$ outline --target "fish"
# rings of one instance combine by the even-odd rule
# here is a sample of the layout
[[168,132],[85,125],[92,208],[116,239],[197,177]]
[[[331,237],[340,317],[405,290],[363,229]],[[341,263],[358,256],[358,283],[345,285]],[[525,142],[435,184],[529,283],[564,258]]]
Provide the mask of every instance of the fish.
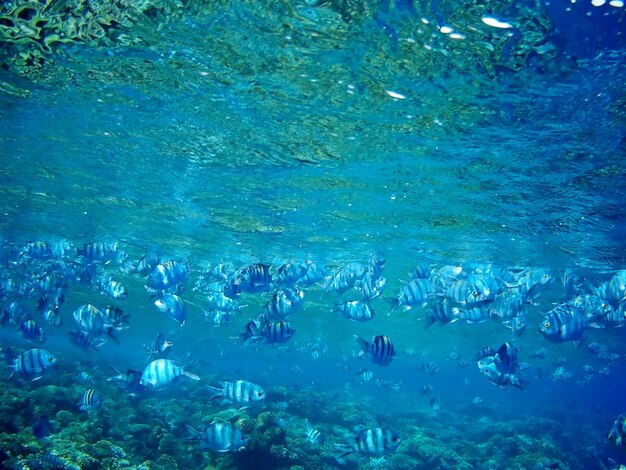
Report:
[[220,382],[220,387],[214,387],[207,385],[205,387],[214,393],[210,400],[222,398],[221,404],[243,404],[257,402],[265,399],[266,395],[265,391],[261,386],[242,380],[238,380],[234,381],[224,381]]
[[375,312],[368,302],[356,300],[348,301],[336,305],[336,309],[345,317],[351,320],[358,321],[367,321],[373,319],[375,316]]
[[48,416],[42,414],[31,426],[32,434],[38,439],[43,439],[50,435],[55,430],[55,426]]
[[168,355],[173,345],[172,341],[166,339],[164,333],[157,333],[156,337],[150,345],[144,345],[148,353],[148,361],[154,354],[162,358]]
[[36,349],[29,349],[15,359],[14,363],[10,367],[12,371],[9,377],[13,376],[16,372],[25,377],[33,377],[31,381],[34,381],[40,379],[45,371],[51,368],[56,368],[57,360],[55,356],[43,349]]
[[78,329],[68,333],[71,337],[71,341],[73,345],[81,348],[85,350],[89,350],[92,349],[99,352],[99,348],[106,343],[105,339],[96,337],[87,332]]
[[129,328],[129,320],[130,314],[124,313],[123,309],[112,305],[107,305],[102,311],[110,324],[117,330]]
[[148,276],[146,284],[149,288],[157,290],[165,290],[174,289],[177,285],[182,283],[187,279],[189,270],[188,266],[185,262],[181,262],[172,260],[168,260],[157,264]]
[[323,442],[323,437],[318,429],[310,425],[308,418],[305,422],[305,433],[309,442],[315,446],[320,446]]
[[356,436],[349,439],[349,444],[345,445],[339,444],[335,444],[335,448],[343,451],[339,458],[343,458],[351,454],[355,453],[367,456],[381,456],[396,450],[402,440],[397,433],[389,429],[381,427],[375,427],[364,431]]
[[435,411],[440,411],[441,409],[441,405],[439,397],[438,397],[434,395],[430,397],[429,402],[429,407]]
[[209,308],[212,310],[218,310],[230,313],[233,312],[239,312],[242,307],[236,299],[231,298],[227,296],[222,292],[210,292],[206,298],[209,304]]
[[50,325],[55,327],[59,327],[63,326],[63,320],[60,314],[59,307],[55,306],[47,309],[43,311],[42,315],[45,321]]
[[83,394],[78,404],[80,406],[80,410],[85,411],[89,411],[94,410],[98,408],[102,405],[103,400],[101,394],[96,390],[92,388],[88,388]]
[[307,273],[308,267],[306,262],[291,261],[287,261],[280,266],[272,278],[273,283],[280,286],[290,287],[297,284]]
[[524,297],[519,288],[509,288],[496,295],[488,308],[489,312],[492,317],[501,321],[509,320],[520,314],[524,305]]
[[560,304],[549,312],[544,318],[539,327],[539,331],[548,341],[555,342],[580,341],[584,330],[591,325],[590,321],[581,310],[566,304]]
[[501,346],[493,357],[498,371],[504,374],[513,374],[518,371],[519,367],[517,356],[517,351],[520,349],[507,342]]
[[117,375],[107,378],[107,381],[113,382],[120,388],[128,390],[131,395],[135,395],[146,390],[146,389],[141,383],[142,375],[142,371],[131,369],[127,369],[126,372],[122,372],[114,368],[112,368]]
[[73,316],[80,330],[90,334],[95,337],[105,334],[112,338],[115,342],[119,343],[119,341],[115,334],[114,328],[104,313],[91,304],[84,304],[74,311]]
[[265,305],[264,310],[267,318],[277,320],[282,320],[295,313],[302,308],[304,297],[304,291],[291,288],[284,288],[286,289],[275,292],[269,302]]
[[391,340],[388,336],[382,335],[374,336],[370,342],[354,334],[354,338],[361,348],[360,356],[368,353],[374,363],[385,366],[389,364],[395,354],[394,346]]
[[165,293],[162,297],[156,300],[154,304],[159,311],[175,321],[179,322],[180,326],[184,325],[186,321],[187,315],[186,307],[184,301],[177,294]]
[[95,381],[93,377],[88,373],[84,371],[82,371],[76,375],[75,378],[79,383],[84,384],[86,385],[95,383]]
[[248,293],[256,293],[269,291],[272,285],[272,277],[270,273],[270,266],[262,263],[255,263],[242,268],[235,276],[233,282],[240,291]]
[[477,365],[480,371],[489,381],[502,388],[506,387],[508,385],[512,385],[519,389],[523,390],[523,382],[514,374],[503,373],[499,370],[497,365],[493,356],[488,356],[477,361]]
[[128,293],[127,289],[121,282],[116,280],[109,274],[101,275],[97,282],[97,284],[103,293],[115,299],[122,300],[128,298]]
[[616,310],[610,303],[598,296],[593,294],[585,294],[583,295],[579,295],[566,302],[565,304],[581,311],[586,316],[590,322],[594,322],[602,320]]
[[626,270],[620,270],[615,273],[610,279],[606,288],[606,299],[616,310],[622,303],[626,302]]
[[450,285],[442,292],[434,292],[427,294],[430,298],[443,295],[447,299],[453,303],[464,307],[465,308],[471,308],[479,306],[492,298],[490,290],[486,286],[477,284],[467,279],[462,279],[456,281]]
[[361,293],[362,300],[366,301],[370,301],[381,296],[385,289],[387,283],[387,279],[383,277],[374,277],[371,272],[368,272],[361,281],[357,281],[355,284],[355,288]]
[[371,370],[365,369],[361,369],[357,374],[357,379],[360,383],[364,383],[369,382],[373,379],[374,375],[374,374]]
[[161,257],[153,252],[148,252],[139,259],[133,269],[137,274],[144,276],[148,276],[161,262]]
[[427,329],[437,321],[444,325],[446,324],[455,322],[461,318],[459,308],[453,305],[448,299],[445,298],[436,303],[433,307],[432,313],[426,317],[425,329]]
[[355,283],[363,278],[367,272],[364,266],[360,263],[356,262],[352,262],[337,270],[330,280],[325,289],[325,294],[333,292],[340,295],[346,292],[350,289],[355,286]]
[[240,334],[241,344],[243,344],[250,339],[264,339],[265,342],[273,344],[286,342],[292,337],[296,330],[288,322],[280,321],[273,323],[266,321],[253,320],[246,324],[244,333]]
[[626,414],[622,413],[615,420],[612,426],[607,435],[607,440],[613,445],[621,448],[626,447]]
[[20,327],[21,331],[23,337],[29,341],[36,341],[42,344],[46,341],[46,336],[45,332],[42,328],[38,326],[35,320],[30,319],[23,322]]
[[85,243],[82,248],[77,250],[77,254],[89,262],[104,262],[104,264],[108,264],[114,259],[118,258],[124,254],[117,250],[119,246],[117,242],[112,243],[96,242]]
[[143,370],[140,382],[142,386],[150,390],[159,390],[165,388],[173,383],[181,376],[185,376],[195,380],[200,380],[199,376],[185,370],[181,367],[176,366],[173,361],[166,359],[157,359],[153,361]]
[[203,431],[198,431],[190,426],[186,425],[188,433],[187,440],[199,440],[201,449],[212,450],[221,453],[233,451],[240,451],[244,449],[248,440],[241,431],[241,430],[231,423],[213,421]]
[[419,278],[412,280],[403,286],[396,298],[387,299],[392,305],[389,314],[393,313],[397,308],[401,307],[405,310],[410,310],[411,308],[420,306],[425,307],[431,298],[431,294],[435,293],[435,286],[430,280]]
[[217,310],[213,310],[209,311],[203,310],[203,315],[207,321],[214,323],[216,327],[224,324],[228,324],[232,322],[232,314],[229,312]]
[[19,254],[20,257],[23,258],[39,260],[45,260],[49,259],[53,257],[53,253],[52,246],[48,242],[42,241],[33,241],[27,243],[22,249]]

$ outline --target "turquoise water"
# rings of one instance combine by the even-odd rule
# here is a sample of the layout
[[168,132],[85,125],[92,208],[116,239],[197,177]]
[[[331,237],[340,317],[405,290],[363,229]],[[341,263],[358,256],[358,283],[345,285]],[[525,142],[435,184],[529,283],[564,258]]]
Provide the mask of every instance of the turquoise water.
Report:
[[[26,316],[5,317],[0,336],[7,363],[31,348],[42,347],[57,357],[57,366],[32,383],[31,377],[3,376],[0,415],[1,465],[11,468],[527,468],[615,468],[626,459],[605,437],[623,408],[624,328],[604,319],[584,330],[581,342],[551,343],[537,331],[547,313],[576,294],[588,294],[626,268],[624,36],[625,9],[617,2],[508,2],[310,1],[277,2],[4,2],[0,8],[0,143],[0,210],[2,309],[18,301]],[[513,292],[515,283],[503,277],[544,271],[552,281],[523,300],[527,326],[519,336],[495,317],[474,325],[460,318],[466,306],[459,303],[454,323],[426,327],[426,319],[446,295],[441,287],[420,306],[386,315],[418,262],[433,270],[448,265],[464,267],[458,279],[486,270],[502,292]],[[306,260],[328,269],[326,277],[304,288],[304,307],[287,319],[297,331],[285,344],[239,344],[244,327],[259,316],[279,285],[235,298],[241,307],[228,324],[216,325],[204,318],[210,288],[199,282],[208,266],[224,262],[228,281],[252,263],[266,263],[274,276],[284,262]],[[377,315],[369,322],[350,321],[335,311],[335,304],[361,297],[357,289],[326,293],[334,275],[353,261],[366,267],[374,254],[385,258],[386,290],[370,303]],[[145,287],[148,274],[132,273],[132,265],[148,252],[189,267],[180,297],[186,302],[187,320],[182,327],[158,311]],[[175,343],[167,357],[201,379],[182,378],[162,391],[129,391],[108,380],[117,370],[143,370],[149,362],[144,348],[160,331]],[[78,328],[72,314],[83,304],[119,306],[129,315],[130,328],[118,331],[119,345],[104,333],[99,351],[73,346],[69,334]],[[476,365],[482,347],[498,348],[507,341],[519,346],[521,388],[491,384]],[[223,453],[205,450],[187,437],[186,425],[200,430],[214,421],[235,424],[249,439],[243,451]],[[378,427],[394,430],[402,441],[383,455],[350,454],[343,463],[337,459],[347,438]],[[205,386],[240,379],[263,386],[266,398],[244,410],[214,401]],[[37,310],[40,276],[55,273],[64,279],[63,327],[51,327]],[[353,336],[389,335],[397,352],[390,364],[382,367],[361,356]],[[126,285],[128,299],[111,299],[94,279],[80,282],[66,270],[68,265],[89,267]],[[84,260],[76,250],[91,242],[116,243],[125,256],[107,263]],[[64,254],[43,260],[23,250],[30,241],[58,244],[63,239],[72,245]],[[29,316],[47,333],[43,344],[25,339],[19,325]],[[77,403],[88,387],[102,394],[103,405],[86,413]],[[35,438],[31,425],[42,415],[54,422],[48,437]],[[308,440],[306,420],[324,436],[321,443]],[[561,282],[566,271],[576,275],[575,290]],[[76,377],[89,372],[94,382],[83,384]],[[364,369],[374,374],[368,381],[359,376]],[[481,305],[489,311],[494,293]]]

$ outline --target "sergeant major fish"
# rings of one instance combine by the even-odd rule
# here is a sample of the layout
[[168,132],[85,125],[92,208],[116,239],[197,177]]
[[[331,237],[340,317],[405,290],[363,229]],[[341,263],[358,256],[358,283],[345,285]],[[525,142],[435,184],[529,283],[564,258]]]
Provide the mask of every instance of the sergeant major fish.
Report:
[[25,377],[32,377],[31,382],[41,378],[43,373],[49,368],[56,367],[57,361],[56,357],[47,351],[42,349],[29,349],[15,359],[14,363],[10,367],[12,371],[9,377],[13,376],[16,372]]
[[566,304],[560,304],[549,312],[541,323],[539,331],[548,341],[555,342],[580,341],[584,330],[588,327],[592,325],[590,321],[581,310]]
[[264,400],[266,395],[262,387],[258,385],[242,380],[237,380],[235,381],[226,381],[220,382],[221,388],[206,385],[206,388],[213,392],[213,396],[210,399],[222,398],[221,404],[245,404]]
[[395,354],[394,346],[391,340],[388,336],[382,335],[374,336],[370,342],[355,335],[353,336],[361,348],[359,355],[369,354],[374,363],[385,366],[389,364]]
[[401,440],[398,434],[388,429],[380,427],[369,429],[350,439],[348,445],[340,445],[336,444],[335,448],[344,452],[337,458],[341,459],[350,454],[355,453],[367,456],[381,456],[394,451],[400,444]]
[[243,434],[234,424],[214,421],[202,431],[198,431],[187,425],[188,434],[187,439],[200,441],[200,448],[205,449],[212,450],[220,453],[234,451],[239,451],[244,449],[247,442],[247,438]]
[[265,306],[265,313],[268,318],[276,320],[282,320],[296,312],[302,307],[304,298],[304,291],[291,288],[285,288],[284,290],[278,291],[274,294],[270,300]]
[[189,270],[186,263],[172,260],[168,260],[157,264],[148,277],[146,284],[149,288],[157,290],[170,290],[175,288],[186,280]]
[[140,384],[146,388],[152,390],[159,390],[164,388],[176,381],[181,376],[186,376],[194,380],[200,380],[200,377],[190,372],[186,371],[181,367],[176,366],[173,361],[166,359],[158,359],[151,362],[144,370],[142,374]]
[[347,301],[343,303],[337,305],[336,308],[343,316],[351,320],[358,321],[367,321],[373,319],[375,315],[374,309],[366,302],[355,300],[351,301]]
[[83,394],[78,404],[82,411],[90,411],[99,408],[102,404],[103,400],[101,394],[96,390],[92,388],[88,388]]
[[185,324],[187,316],[186,307],[184,302],[177,294],[165,293],[162,297],[156,300],[154,304],[160,312],[164,314],[168,317],[178,322],[182,326]]
[[614,445],[621,448],[626,447],[626,414],[622,413],[617,417],[607,435],[607,440]]
[[431,297],[429,296],[435,292],[435,287],[431,281],[427,279],[418,278],[411,281],[404,285],[395,299],[387,299],[392,303],[392,307],[389,313],[393,313],[398,307],[402,307],[405,311],[417,306],[425,307]]

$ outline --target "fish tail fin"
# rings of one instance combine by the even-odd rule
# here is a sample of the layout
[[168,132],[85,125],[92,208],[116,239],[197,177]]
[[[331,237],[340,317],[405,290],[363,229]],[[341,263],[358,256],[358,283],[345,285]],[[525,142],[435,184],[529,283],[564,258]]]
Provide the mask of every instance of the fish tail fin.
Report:
[[208,385],[205,385],[205,389],[206,388],[214,394],[209,398],[209,402],[215,399],[223,396],[223,392],[222,389]]
[[121,344],[120,341],[119,337],[117,337],[116,330],[113,326],[114,325],[109,325],[105,331],[106,335],[110,337],[117,345]]
[[357,342],[362,351],[362,353],[368,353],[370,349],[370,342],[362,338],[357,335],[353,335],[354,338]]
[[183,371],[183,375],[187,376],[189,378],[197,381],[200,380],[200,376],[199,376],[196,374],[192,373],[188,371]]
[[198,431],[192,427],[188,425],[186,425],[187,430],[187,434],[184,438],[187,440],[191,440],[200,439],[202,438],[202,432]]
[[390,315],[396,311],[400,305],[399,299],[398,298],[390,297],[383,297],[383,299],[391,305],[389,310],[388,315]]

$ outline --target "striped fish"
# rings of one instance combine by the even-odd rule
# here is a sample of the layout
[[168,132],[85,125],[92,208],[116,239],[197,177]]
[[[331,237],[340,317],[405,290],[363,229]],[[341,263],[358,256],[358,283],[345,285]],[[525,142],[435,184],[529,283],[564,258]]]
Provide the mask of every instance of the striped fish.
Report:
[[269,271],[271,266],[264,264],[256,263],[245,267],[238,272],[235,277],[234,282],[242,292],[251,293],[265,292],[271,289],[272,281],[272,277]]
[[[448,286],[443,293],[443,296],[454,303],[469,308],[474,307],[491,299],[491,294],[489,290],[486,286],[477,284],[466,279],[462,279],[454,282]],[[439,292],[433,295],[441,295]]]
[[18,356],[11,366],[12,371],[10,377],[16,372],[23,376],[32,377],[32,381],[39,379],[45,370],[56,366],[57,360],[52,354],[45,350],[41,349],[31,349]]
[[305,429],[306,435],[310,443],[316,446],[323,444],[323,438],[320,431],[316,428],[310,425],[309,421],[305,419]]
[[355,283],[363,279],[368,270],[360,263],[356,262],[351,262],[336,271],[325,289],[325,294],[332,292],[336,292],[339,296],[355,286]]
[[71,339],[72,344],[85,350],[94,349],[92,350],[98,351],[101,346],[106,343],[106,340],[101,338],[95,337],[87,332],[77,329],[77,330],[69,332]]
[[164,334],[159,332],[154,340],[151,345],[144,345],[148,353],[148,360],[154,355],[161,357],[165,357],[170,352],[173,342],[169,340],[167,340]]
[[155,267],[149,275],[146,284],[149,288],[157,290],[167,290],[175,288],[179,284],[185,281],[188,275],[189,269],[186,263],[170,260],[161,262]]
[[54,306],[56,307],[51,307],[45,310],[42,315],[45,321],[50,325],[56,327],[61,327],[63,324],[63,320],[60,313],[58,306]]
[[101,395],[96,389],[90,388],[85,391],[80,400],[78,404],[82,411],[88,411],[93,410],[99,408],[102,404],[103,400]]
[[607,435],[607,440],[614,445],[621,448],[626,446],[626,414],[620,414],[616,419],[613,424]]
[[304,298],[304,291],[291,288],[285,288],[284,290],[278,291],[274,294],[270,300],[265,306],[265,313],[268,319],[282,320],[298,311],[302,307]]
[[220,453],[234,451],[239,451],[244,449],[247,442],[247,438],[243,434],[240,429],[231,423],[219,422],[214,421],[202,431],[198,431],[187,425],[188,434],[187,439],[194,440],[200,440],[200,448],[205,449],[212,450]]
[[343,452],[338,458],[343,458],[349,454],[356,453],[367,456],[381,456],[394,451],[400,445],[401,440],[398,434],[388,429],[379,427],[369,429],[350,439],[349,445],[335,445],[335,447]]
[[86,304],[79,307],[73,314],[75,320],[78,325],[79,329],[96,337],[106,333],[108,335],[117,342],[119,341],[114,336],[114,329],[112,324],[108,320],[104,313],[91,304]]
[[20,327],[21,331],[23,337],[29,341],[36,341],[43,344],[46,340],[46,336],[45,332],[42,328],[38,326],[35,320],[30,319],[23,322]]
[[200,377],[195,374],[186,371],[181,367],[176,366],[173,361],[166,359],[158,359],[151,362],[144,370],[142,374],[140,384],[148,389],[155,390],[163,389],[174,382],[179,376],[186,376],[194,380],[200,380]]
[[296,261],[288,261],[279,267],[276,273],[273,277],[273,282],[277,285],[288,286],[286,287],[292,286],[307,274],[307,266],[305,263]]
[[187,316],[186,306],[183,300],[175,294],[165,293],[162,297],[156,300],[154,304],[160,312],[172,319],[180,323],[181,327],[185,324]]
[[373,319],[375,315],[374,309],[366,302],[355,300],[351,301],[347,301],[343,303],[336,306],[336,309],[345,317],[351,320],[358,321],[367,321]]
[[107,264],[112,260],[120,256],[120,252],[118,252],[118,242],[112,243],[94,242],[84,244],[82,248],[77,250],[78,255],[83,257],[90,262],[98,261]]
[[560,304],[549,312],[540,324],[539,331],[548,341],[555,342],[580,341],[584,330],[591,325],[590,321],[582,310],[576,308],[566,304]]
[[20,252],[20,256],[39,260],[45,260],[51,258],[53,255],[52,247],[47,242],[43,241],[33,241],[24,246]]
[[393,313],[398,307],[402,307],[404,310],[408,310],[413,307],[422,306],[426,306],[430,298],[430,295],[435,292],[436,288],[430,280],[419,278],[411,281],[404,285],[398,295],[395,299],[387,299],[392,303],[392,307],[389,313]]
[[266,395],[264,390],[261,386],[242,380],[237,380],[235,381],[226,381],[220,382],[221,388],[217,387],[205,386],[215,394],[209,400],[213,400],[220,397],[223,398],[220,404],[243,404],[260,401],[264,399]]
[[359,355],[370,354],[373,362],[385,366],[389,364],[395,354],[394,346],[390,338],[385,335],[373,336],[371,343],[363,339],[356,335],[353,336],[361,348]]
[[368,272],[361,281],[358,281],[355,286],[362,296],[363,300],[368,301],[372,300],[380,296],[383,292],[385,288],[387,283],[387,279],[383,277],[376,277],[370,272]]
[[460,317],[460,310],[447,299],[445,298],[433,306],[433,311],[426,319],[426,323],[425,328],[428,329],[434,323],[438,321],[443,325],[457,321]]
[[622,303],[626,302],[626,270],[620,270],[615,273],[609,281],[606,290],[606,298],[613,307],[617,309]]
[[107,295],[115,299],[119,299],[120,300],[128,298],[128,293],[126,287],[120,282],[116,280],[110,275],[102,275],[98,281],[98,285],[102,292]]
[[102,311],[110,324],[117,329],[122,329],[129,328],[129,320],[130,314],[124,313],[123,309],[112,305],[107,305]]

